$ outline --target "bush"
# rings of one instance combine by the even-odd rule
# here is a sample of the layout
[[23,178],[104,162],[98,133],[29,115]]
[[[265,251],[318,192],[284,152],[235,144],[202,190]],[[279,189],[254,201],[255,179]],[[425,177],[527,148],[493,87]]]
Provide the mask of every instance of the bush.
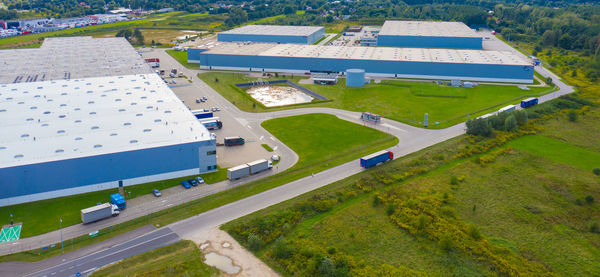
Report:
[[482,236],[479,230],[474,226],[470,226],[468,232],[469,236],[476,240],[480,240],[482,237]]
[[475,119],[471,119],[466,122],[467,130],[467,134],[471,135],[475,135],[488,137],[492,135],[493,131],[491,126],[487,119],[483,118],[477,118]]
[[329,276],[334,276],[335,274],[335,266],[331,260],[327,257],[326,257],[322,259],[319,265],[318,270],[320,274],[320,276],[328,277]]
[[279,239],[276,243],[273,250],[273,256],[277,259],[287,259],[291,257],[293,252],[292,250],[284,239]]
[[572,110],[568,112],[567,117],[568,115],[568,120],[572,122],[576,122],[578,119],[578,114],[573,110]]
[[504,125],[506,131],[514,131],[517,129],[518,125],[517,126],[517,121],[514,115],[510,114],[506,119]]
[[599,175],[600,177],[600,168],[595,168],[594,167],[593,172],[595,175]]
[[381,200],[379,199],[378,195],[374,195],[373,200],[373,207],[377,207],[378,206],[381,204]]
[[587,195],[585,198],[586,203],[589,204],[593,204],[595,200],[593,196],[591,195]]
[[248,248],[252,251],[257,251],[261,249],[264,243],[263,242],[261,238],[257,235],[253,233],[250,233],[248,236],[247,242],[248,244]]
[[389,217],[390,216],[395,212],[395,207],[391,204],[390,204],[387,206],[386,213]]
[[455,176],[451,176],[450,184],[453,185],[457,185],[458,183],[458,178]]
[[590,226],[590,232],[595,233],[600,233],[600,224],[597,223],[599,222],[593,222]]
[[443,234],[445,235],[442,235],[439,242],[440,246],[441,249],[446,252],[450,252],[454,246],[454,243],[451,238],[448,234]]

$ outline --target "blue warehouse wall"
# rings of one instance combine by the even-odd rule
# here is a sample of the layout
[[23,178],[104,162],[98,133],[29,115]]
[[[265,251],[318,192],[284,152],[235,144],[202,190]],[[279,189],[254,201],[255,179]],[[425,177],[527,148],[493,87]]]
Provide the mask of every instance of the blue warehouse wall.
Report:
[[[216,154],[207,155],[207,151],[216,151],[215,141],[205,141],[154,148],[108,154],[63,160],[5,168],[0,169],[0,179],[2,187],[0,191],[0,198],[5,206],[7,201],[14,205],[8,198],[38,194],[52,195],[51,191],[68,190],[78,191],[76,188],[110,182],[114,182],[114,188],[119,180],[134,180],[143,181],[145,176],[187,171],[204,172],[216,170]],[[98,189],[87,189],[87,192],[107,188],[98,186]],[[130,181],[127,185],[135,184]]]
[[429,48],[440,48],[463,49],[482,49],[482,37],[442,37],[420,36],[401,36],[379,35],[377,39],[377,46],[398,47],[406,47]]
[[225,42],[245,42],[249,41],[251,42],[274,43],[285,43],[304,44],[308,44],[308,37],[304,36],[275,35],[261,35],[239,34],[234,34],[218,33],[218,41]]
[[322,26],[319,30],[311,34],[308,38],[307,44],[313,44],[319,40],[323,37],[325,36],[325,28],[323,27]]
[[364,69],[369,74],[383,74],[392,76],[396,75],[402,77],[407,75],[414,76],[435,76],[432,78],[459,78],[465,80],[485,80],[506,81],[533,82],[533,67],[528,65],[471,64],[453,63],[414,62],[404,61],[385,61],[341,59],[282,57],[231,55],[188,53],[193,56],[198,55],[201,66],[211,69],[211,67],[228,67],[246,70],[259,71],[263,69],[272,70],[326,71],[341,72],[354,68]]

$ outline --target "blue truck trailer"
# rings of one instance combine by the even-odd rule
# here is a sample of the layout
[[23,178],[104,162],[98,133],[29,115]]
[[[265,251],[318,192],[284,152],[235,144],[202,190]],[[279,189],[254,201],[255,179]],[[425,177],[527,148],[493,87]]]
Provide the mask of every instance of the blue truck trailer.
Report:
[[192,111],[193,114],[197,119],[210,118],[214,117],[212,112],[206,112],[203,110],[198,110],[196,111]]
[[116,193],[111,195],[110,196],[110,202],[115,205],[120,209],[118,210],[124,210],[126,207],[126,202],[122,195],[118,193]]
[[520,103],[521,108],[527,108],[538,104],[538,98],[528,98],[526,99],[521,101],[521,105]]
[[385,150],[383,150],[364,157],[363,156],[360,160],[360,166],[364,168],[369,168],[375,166],[380,163],[387,162],[385,161],[393,160],[393,152]]

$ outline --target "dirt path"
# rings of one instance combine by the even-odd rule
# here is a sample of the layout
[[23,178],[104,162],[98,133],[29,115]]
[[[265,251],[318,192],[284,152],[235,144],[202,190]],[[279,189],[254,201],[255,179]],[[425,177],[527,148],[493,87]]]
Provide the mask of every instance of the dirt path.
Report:
[[205,255],[209,253],[214,252],[220,255],[228,257],[232,260],[233,267],[240,267],[241,269],[238,273],[232,274],[223,273],[223,276],[249,276],[278,277],[279,275],[268,266],[243,247],[233,238],[227,233],[216,227],[206,231],[199,232],[189,237],[185,238],[193,241],[198,245]]

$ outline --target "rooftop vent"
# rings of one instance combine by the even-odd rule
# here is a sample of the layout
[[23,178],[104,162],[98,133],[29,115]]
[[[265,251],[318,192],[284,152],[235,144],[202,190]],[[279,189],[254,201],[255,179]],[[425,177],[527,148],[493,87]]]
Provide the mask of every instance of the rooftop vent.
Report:
[[98,144],[94,145],[94,148],[100,148],[103,146],[101,144]]
[[62,149],[59,149],[55,150],[55,153],[62,153],[65,151]]

